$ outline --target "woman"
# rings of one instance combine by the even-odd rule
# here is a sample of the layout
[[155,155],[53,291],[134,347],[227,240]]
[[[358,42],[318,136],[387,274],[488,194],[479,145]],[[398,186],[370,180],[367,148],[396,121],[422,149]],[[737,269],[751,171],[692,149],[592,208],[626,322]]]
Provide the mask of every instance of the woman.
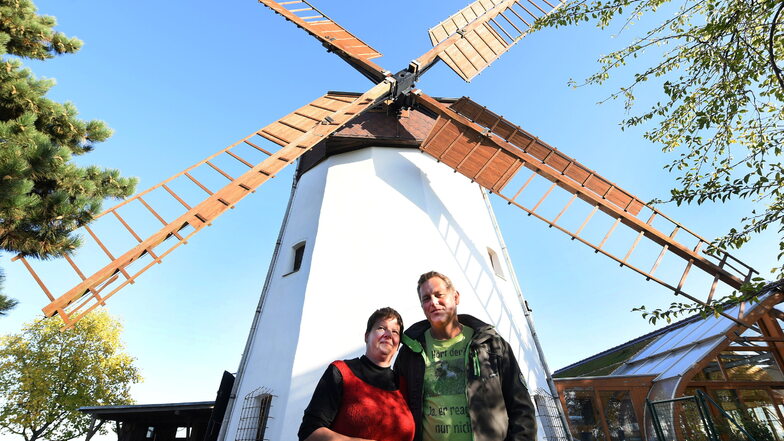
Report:
[[391,368],[391,362],[399,346],[404,324],[398,312],[386,306],[374,312],[368,320],[365,336],[366,348],[365,355],[359,358],[332,362],[317,385],[310,403],[306,409],[298,435],[300,441],[413,441],[415,424],[399,385]]

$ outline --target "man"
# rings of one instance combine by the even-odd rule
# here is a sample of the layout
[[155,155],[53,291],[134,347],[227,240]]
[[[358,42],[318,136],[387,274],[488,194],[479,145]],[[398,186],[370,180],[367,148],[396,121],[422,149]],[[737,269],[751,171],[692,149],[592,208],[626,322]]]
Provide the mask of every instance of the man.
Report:
[[432,271],[420,276],[417,287],[420,303],[427,320],[414,324],[404,334],[400,352],[393,368],[404,378],[408,403],[417,424],[415,441],[531,441],[536,439],[536,427],[534,407],[511,347],[491,326],[469,315],[457,315],[460,294],[445,275]]

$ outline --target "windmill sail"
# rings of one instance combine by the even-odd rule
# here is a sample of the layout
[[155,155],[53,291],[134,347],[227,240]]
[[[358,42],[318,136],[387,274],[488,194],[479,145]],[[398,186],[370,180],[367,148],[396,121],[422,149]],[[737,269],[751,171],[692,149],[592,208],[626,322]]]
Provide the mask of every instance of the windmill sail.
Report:
[[[467,98],[463,98],[448,107],[421,93],[417,100],[440,116],[421,149],[498,195],[509,203],[532,215],[601,253],[677,293],[704,305],[712,301],[719,281],[736,290],[758,272],[722,250],[706,253],[709,242],[591,170],[508,121]],[[692,268],[705,273],[713,281],[704,301],[685,291],[686,280]],[[579,227],[569,229],[560,222],[576,198],[593,207]],[[557,186],[571,195],[557,214],[546,216],[538,209]],[[609,230],[596,241],[585,236],[584,231],[598,210],[611,218]],[[625,252],[617,254],[608,250],[606,244],[620,224],[634,232]],[[658,247],[659,252],[649,266],[643,266],[630,259],[643,238]],[[551,183],[541,196],[534,197],[531,204],[521,203],[521,196],[536,176],[544,178]],[[657,272],[665,256],[674,256],[683,263],[683,271],[661,275]],[[533,172],[521,185],[509,185],[523,166]]]
[[[415,100],[439,116],[434,128],[421,148],[517,207],[637,272],[694,301],[711,303],[719,281],[736,290],[757,271],[722,250],[712,251],[708,241],[675,222],[626,191],[511,123],[466,98],[459,100],[449,107],[419,92]],[[356,116],[388,97],[397,79],[370,61],[381,54],[340,26],[305,0],[280,2],[259,0],[265,5],[305,30],[378,84],[361,96],[332,93],[326,95],[154,187],[104,212],[98,219],[115,219],[135,240],[129,250],[114,254],[90,227],[85,227],[86,236],[94,241],[110,262],[88,276],[68,255],[65,259],[81,281],[58,298],[54,296],[23,256],[16,256],[28,269],[52,302],[44,308],[45,315],[59,314],[68,326],[128,284],[240,200],[326,137]],[[419,76],[440,57],[465,79],[470,80],[524,36],[534,20],[556,7],[553,0],[477,0],[429,31],[435,47],[410,64]],[[119,211],[132,204],[141,206],[163,226],[147,234],[139,232]],[[686,279],[694,267],[713,279],[705,302],[687,293]],[[562,218],[578,198],[593,208],[578,228],[571,229],[561,225]],[[556,216],[544,216],[539,208],[557,186],[572,196]],[[162,216],[148,199],[154,192],[165,193],[181,205],[182,211],[175,216]],[[546,179],[552,185],[534,205],[523,205],[520,196],[536,176]],[[583,232],[598,211],[610,217],[612,225],[602,239],[590,240]],[[620,224],[636,234],[629,248],[620,254],[609,251],[607,244]],[[201,168],[212,170],[230,182],[214,192],[194,177],[193,172]],[[189,203],[169,186],[176,178],[185,181],[203,191],[198,202]],[[650,267],[635,264],[633,253],[647,243],[661,247]],[[663,258],[673,254],[686,266],[673,277],[659,271]],[[226,156],[246,167],[241,173],[230,173],[217,166],[212,159]],[[259,160],[247,160],[237,153],[238,146],[248,147],[265,156]],[[523,167],[533,171],[523,186],[512,185]],[[281,148],[274,153],[259,145],[264,142],[276,144]]]
[[334,52],[370,79],[376,82],[383,80],[384,76],[383,69],[369,60],[382,56],[383,55],[349,32],[309,2],[304,0],[279,2],[270,0],[260,0],[260,2],[307,32],[323,43],[330,51]]
[[416,61],[422,66],[432,63],[436,57],[440,58],[456,73],[467,82],[472,79],[524,37],[535,20],[547,14],[561,3],[556,0],[477,0],[440,23],[429,30],[429,35],[434,48]]
[[[17,256],[29,270],[52,302],[42,309],[47,316],[58,314],[68,327],[134,280],[142,273],[157,263],[218,217],[334,131],[378,102],[389,93],[390,83],[383,82],[361,95],[329,93],[237,142],[180,173],[102,213],[96,220],[115,219],[134,237],[136,245],[116,257],[96,232],[95,227],[85,227],[85,231],[104,252],[109,263],[88,277],[69,256],[66,260],[82,281],[56,299],[23,256]],[[144,238],[120,212],[132,204],[140,205],[162,224],[161,228]],[[154,206],[149,202],[156,192],[168,194],[181,205],[184,212],[168,222],[161,214],[163,208]],[[202,191],[203,199],[191,205],[171,188],[176,179],[190,184]],[[198,170],[210,169],[230,182],[216,191],[212,191],[194,176]],[[215,164],[221,156],[240,163],[245,172],[235,177]],[[245,147],[262,155],[264,159],[252,162],[240,155],[239,147]],[[280,148],[274,152],[264,148],[264,143],[277,144]]]

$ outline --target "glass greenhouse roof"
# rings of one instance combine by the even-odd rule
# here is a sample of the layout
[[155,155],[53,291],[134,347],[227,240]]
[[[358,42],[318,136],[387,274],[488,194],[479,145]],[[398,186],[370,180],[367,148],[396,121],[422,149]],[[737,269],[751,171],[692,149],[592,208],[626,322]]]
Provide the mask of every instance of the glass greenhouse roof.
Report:
[[[675,328],[671,331],[664,333],[654,340],[638,353],[630,358],[610,374],[614,376],[637,375],[658,375],[656,381],[681,375],[705,357],[723,341],[724,335],[738,325],[733,321],[723,316],[717,317],[713,316],[703,319],[698,316],[688,319],[691,322]],[[739,305],[724,312],[731,316],[738,316]]]
[[[723,316],[711,316],[704,319],[700,315],[695,315],[612,348],[560,369],[553,373],[555,378],[570,378],[604,376],[624,376],[655,375],[657,382],[682,375],[697,363],[702,360],[721,343],[725,341],[725,335],[738,325],[735,321]],[[747,314],[758,308],[765,299],[780,286],[784,286],[783,281],[767,287],[766,293],[758,297],[759,302],[750,304],[745,312]],[[729,317],[738,317],[739,305],[724,311]],[[746,336],[759,335],[756,330],[744,329],[741,335]]]

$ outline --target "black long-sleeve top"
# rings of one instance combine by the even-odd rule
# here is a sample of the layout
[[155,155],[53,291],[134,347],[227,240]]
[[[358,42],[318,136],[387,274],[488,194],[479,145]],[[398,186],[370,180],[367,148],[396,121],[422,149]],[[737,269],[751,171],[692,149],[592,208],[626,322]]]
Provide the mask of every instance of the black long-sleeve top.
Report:
[[[303,441],[313,432],[322,427],[330,427],[339,410],[343,394],[343,379],[341,373],[335,366],[330,364],[322,376],[305,411],[298,433],[299,440]],[[384,390],[393,391],[399,388],[397,380],[391,368],[380,367],[364,356],[345,361],[350,370],[361,380],[373,386]]]

